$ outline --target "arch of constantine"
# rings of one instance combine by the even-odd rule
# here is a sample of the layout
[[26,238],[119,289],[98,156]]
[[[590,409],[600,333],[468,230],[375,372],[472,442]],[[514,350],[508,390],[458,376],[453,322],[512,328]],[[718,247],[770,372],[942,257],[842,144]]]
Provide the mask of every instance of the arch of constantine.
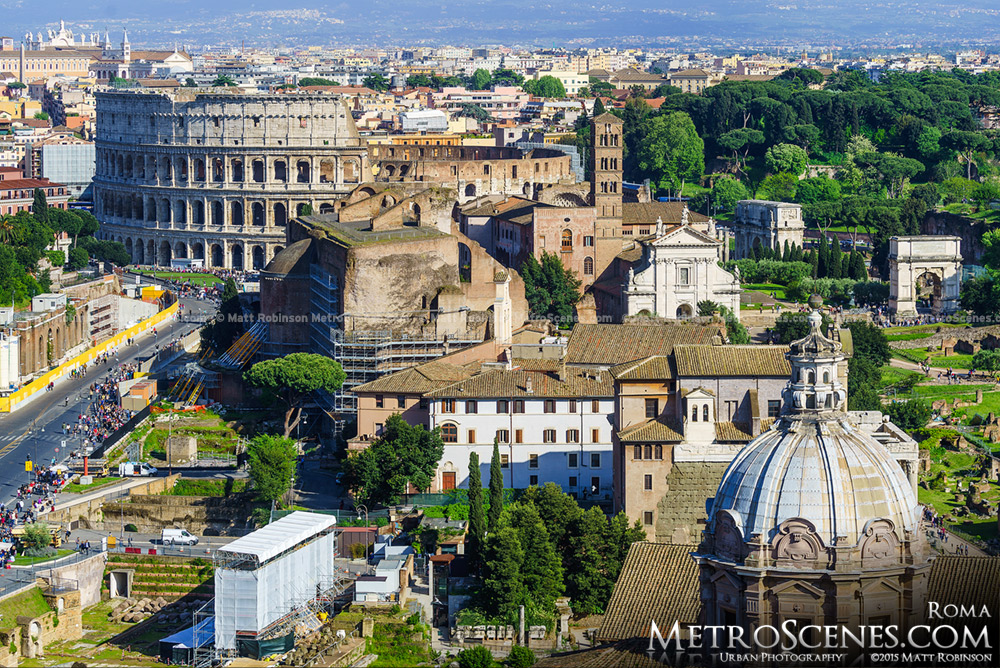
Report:
[[285,227],[294,216],[332,211],[334,201],[371,177],[367,150],[341,97],[318,94],[264,94],[180,89],[176,92],[111,91],[97,93],[97,162],[95,179],[95,213],[102,224],[102,237],[123,243],[135,263],[168,266],[175,257],[203,260],[206,267],[259,270],[285,246]]

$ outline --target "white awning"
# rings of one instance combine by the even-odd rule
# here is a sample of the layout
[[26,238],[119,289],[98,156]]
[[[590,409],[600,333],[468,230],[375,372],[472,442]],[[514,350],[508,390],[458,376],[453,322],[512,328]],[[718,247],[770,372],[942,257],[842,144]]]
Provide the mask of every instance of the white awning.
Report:
[[300,511],[296,511],[222,547],[217,551],[231,554],[252,556],[262,563],[290,549],[296,545],[302,543],[336,525],[336,516]]

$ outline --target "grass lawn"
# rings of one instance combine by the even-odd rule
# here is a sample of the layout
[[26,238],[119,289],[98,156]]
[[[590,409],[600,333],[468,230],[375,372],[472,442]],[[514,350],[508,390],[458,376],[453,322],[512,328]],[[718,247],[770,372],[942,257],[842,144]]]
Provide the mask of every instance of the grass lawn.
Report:
[[880,389],[888,387],[905,381],[914,376],[922,376],[919,372],[896,368],[887,365],[880,368],[881,374]]
[[86,485],[82,485],[78,483],[71,483],[65,486],[62,491],[70,493],[83,493],[88,492],[100,487],[113,484],[121,480],[121,478],[113,476],[109,476],[107,477],[95,478],[91,484]]
[[987,208],[981,211],[976,211],[974,205],[960,203],[945,205],[944,209],[950,213],[964,216],[971,219],[980,220],[993,223],[1000,222],[1000,210],[991,209]]
[[953,414],[957,416],[970,417],[978,413],[984,417],[991,413],[1000,413],[1000,391],[992,391],[990,392],[984,392],[982,403],[975,406],[956,409]]
[[76,551],[72,549],[57,549],[56,554],[48,557],[36,557],[18,556],[15,562],[16,565],[21,566],[35,565],[44,563],[58,559],[74,553]]
[[189,283],[193,285],[204,286],[210,286],[223,283],[222,279],[219,278],[213,274],[203,273],[194,273],[144,270],[137,272],[142,274],[162,279]]
[[407,668],[411,666],[432,665],[433,661],[423,625],[412,625],[399,621],[380,620],[375,623],[372,637],[367,640],[365,652],[379,655],[377,659],[370,665],[374,668]]
[[941,368],[971,369],[973,367],[972,360],[974,355],[962,354],[957,354],[948,356],[941,355],[931,356],[931,366]]
[[247,479],[190,479],[180,478],[173,488],[163,494],[178,496],[200,496],[221,497],[228,496],[226,489],[227,484],[232,484],[229,493],[246,491]]
[[892,357],[918,364],[928,357],[930,353],[928,351],[921,349],[892,349]]
[[769,297],[773,292],[776,298],[783,301],[786,299],[785,294],[786,286],[778,284],[770,284],[765,283],[761,284],[745,284],[741,285],[741,288],[746,291],[757,291],[766,293]]
[[925,339],[931,337],[936,332],[930,331],[925,332],[915,332],[886,334],[885,339],[890,342],[895,341],[907,341]]
[[20,615],[35,617],[48,613],[51,609],[42,596],[41,590],[36,587],[12,597],[0,601],[0,628],[13,628],[16,624],[16,618]]
[[919,385],[913,388],[912,396],[921,398],[934,399],[961,397],[974,397],[978,389],[984,390],[984,400],[987,392],[992,391],[994,386],[989,384],[968,384],[966,385]]

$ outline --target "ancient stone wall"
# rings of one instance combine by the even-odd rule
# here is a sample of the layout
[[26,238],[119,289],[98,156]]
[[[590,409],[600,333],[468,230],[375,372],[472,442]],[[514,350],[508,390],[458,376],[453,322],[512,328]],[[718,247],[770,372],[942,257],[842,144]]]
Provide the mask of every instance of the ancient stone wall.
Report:
[[982,243],[983,236],[990,227],[983,221],[979,221],[942,211],[929,211],[922,222],[921,227],[921,235],[944,235],[961,237],[960,251],[964,264],[981,265],[985,249]]

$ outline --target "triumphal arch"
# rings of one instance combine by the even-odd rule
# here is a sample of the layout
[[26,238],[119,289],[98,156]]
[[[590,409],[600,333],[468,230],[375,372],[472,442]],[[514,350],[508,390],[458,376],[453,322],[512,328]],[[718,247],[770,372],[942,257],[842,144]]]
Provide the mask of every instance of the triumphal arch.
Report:
[[897,315],[915,315],[919,312],[929,312],[936,315],[958,311],[962,269],[961,238],[956,236],[899,236],[890,238],[889,255],[890,279],[890,309]]

